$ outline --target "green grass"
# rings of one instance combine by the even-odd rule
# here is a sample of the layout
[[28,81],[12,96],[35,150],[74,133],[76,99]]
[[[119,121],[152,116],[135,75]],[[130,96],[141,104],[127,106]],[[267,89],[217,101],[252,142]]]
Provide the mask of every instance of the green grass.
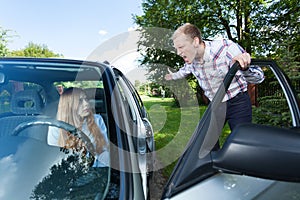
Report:
[[[203,106],[197,107],[199,106],[179,108],[175,106],[174,100],[171,98],[167,98],[163,99],[154,97],[142,96],[143,101],[149,115],[150,120],[153,127],[154,132],[154,136],[156,148],[156,154],[158,158],[164,167],[163,173],[167,178],[170,175],[175,165],[177,160],[185,148],[198,123],[201,118],[207,107]],[[226,137],[230,132],[228,125],[226,125],[223,132],[220,142],[223,143]]]

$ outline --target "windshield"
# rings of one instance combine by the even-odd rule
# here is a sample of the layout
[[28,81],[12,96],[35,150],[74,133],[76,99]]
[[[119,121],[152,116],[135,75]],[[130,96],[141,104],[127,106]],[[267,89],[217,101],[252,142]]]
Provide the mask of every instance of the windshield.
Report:
[[[82,154],[71,152],[63,152],[59,147],[52,147],[41,141],[35,139],[23,137],[0,137],[0,143],[2,147],[10,146],[7,148],[1,148],[1,164],[0,173],[2,176],[1,183],[1,199],[73,199],[76,197],[80,196],[84,199],[101,195],[103,196],[108,180],[108,168],[93,168],[89,167],[91,161],[86,157],[82,157]],[[88,187],[90,192],[87,194],[82,192],[81,187]]]
[[[102,199],[109,196],[113,197],[118,194],[117,190],[118,186],[110,182],[111,176],[109,147],[110,135],[108,124],[107,111],[104,91],[107,83],[103,81],[102,75],[104,70],[100,65],[71,61],[65,61],[46,59],[6,59],[0,61],[0,71],[2,79],[0,85],[0,164],[0,173],[1,177],[0,186],[0,199]],[[116,189],[108,189],[113,187]]]

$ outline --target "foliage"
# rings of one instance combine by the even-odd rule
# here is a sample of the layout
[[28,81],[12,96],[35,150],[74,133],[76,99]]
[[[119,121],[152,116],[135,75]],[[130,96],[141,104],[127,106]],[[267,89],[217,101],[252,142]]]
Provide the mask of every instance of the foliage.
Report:
[[285,106],[281,106],[282,104],[282,99],[276,100],[272,99],[268,101],[261,100],[261,102],[265,103],[269,103],[268,106],[261,106],[253,109],[253,113],[254,123],[272,125],[270,126],[285,127],[291,127],[291,119],[290,112],[285,109],[286,108]]
[[140,16],[135,16],[135,22],[142,27],[156,27],[165,28],[171,30],[175,30],[180,25],[187,22],[192,23],[199,27],[203,35],[203,38],[210,39],[221,36],[229,39],[240,44],[251,54],[251,41],[253,40],[252,31],[258,29],[255,27],[256,19],[260,16],[261,10],[264,10],[268,4],[268,1],[259,0],[217,1],[202,0],[198,1],[186,0],[188,1],[168,0],[147,0],[142,5],[144,14]]
[[[218,37],[222,37],[230,39],[238,43],[243,47],[254,57],[268,57],[276,60],[286,66],[287,72],[293,71],[295,74],[299,74],[299,63],[300,50],[299,41],[300,36],[299,9],[300,5],[298,0],[280,0],[276,1],[266,0],[258,0],[216,1],[200,0],[196,1],[188,0],[184,1],[174,0],[144,0],[142,6],[144,13],[139,16],[134,16],[135,21],[142,29],[142,36],[139,44],[141,48],[139,49],[143,55],[142,64],[146,66],[151,75],[150,79],[165,86],[166,82],[163,79],[164,75],[169,67],[176,71],[183,65],[182,59],[175,55],[170,43],[170,38],[174,30],[183,23],[189,22],[194,24],[200,28],[204,39],[214,39]],[[202,92],[194,77],[189,77],[188,81],[199,99],[203,96]],[[185,93],[184,87],[180,89],[180,93]],[[157,27],[154,32],[150,27]],[[157,32],[158,28],[162,29]]]
[[43,178],[40,183],[36,185],[31,195],[30,199],[93,199],[100,193],[104,193],[104,191],[108,182],[107,176],[108,174],[108,168],[94,168],[88,166],[90,161],[88,161],[84,158],[77,155],[70,155],[67,159],[63,159],[60,164],[53,165],[50,170],[51,171],[49,175]]
[[9,56],[24,57],[43,57],[47,58],[52,57],[62,57],[62,55],[60,54],[55,53],[52,51],[48,49],[47,45],[41,45],[30,42],[24,49],[20,50],[13,51],[9,53]]
[[292,127],[292,122],[291,117],[288,105],[285,95],[274,74],[270,69],[264,68],[265,79],[262,83],[258,85],[258,102],[259,106],[253,109],[253,122],[255,123],[281,127]]
[[3,29],[1,26],[0,29],[0,57],[4,57],[5,56],[9,53],[9,49],[8,49],[7,45],[10,40],[10,38],[15,37],[10,34],[11,30]]
[[64,82],[55,82],[54,85],[57,86],[62,86],[64,88],[76,87],[81,88],[103,88],[103,82],[101,81],[66,81]]
[[273,58],[281,58],[283,54],[286,55],[288,53],[296,55],[296,58],[293,60],[300,61],[300,49],[299,45],[300,39],[300,25],[299,21],[300,11],[300,5],[298,0],[281,0],[275,1],[269,3],[266,8],[261,10],[255,21],[256,31],[254,32],[256,37],[254,45],[255,51],[260,56],[267,56]]
[[[201,117],[206,110],[207,106],[194,107],[186,108],[178,108],[175,104],[174,99],[170,98],[160,99],[162,98],[148,97],[142,96],[143,101],[149,115],[150,120],[153,127],[154,133],[155,143],[157,152],[156,154],[163,164],[170,164],[163,169],[163,174],[168,178],[176,162],[174,159],[173,162],[165,163],[170,157],[170,155],[179,157],[183,151],[183,150],[194,131]],[[223,143],[230,132],[229,126],[226,124],[223,130],[220,140],[221,144]],[[199,113],[199,117],[195,117],[195,113]],[[168,146],[169,151],[163,149]]]
[[47,57],[45,58],[54,57],[62,57],[62,55],[54,52],[48,49],[47,45],[43,44],[43,45],[36,44],[32,42],[28,43],[28,45],[24,47],[26,48],[20,50],[10,51],[8,48],[8,42],[10,42],[12,38],[16,36],[11,34],[12,31],[7,29],[2,29],[4,28],[0,27],[0,57],[10,56],[13,57]]

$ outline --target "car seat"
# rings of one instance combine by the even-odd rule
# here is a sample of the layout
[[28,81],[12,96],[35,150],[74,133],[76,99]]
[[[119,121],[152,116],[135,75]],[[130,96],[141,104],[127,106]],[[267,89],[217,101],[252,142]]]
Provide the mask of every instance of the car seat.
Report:
[[[44,107],[42,99],[38,92],[35,90],[23,90],[25,91],[20,91],[12,95],[10,106],[11,112],[13,115],[0,118],[0,136],[11,135],[16,127],[20,124],[28,121],[37,120],[41,117],[45,117],[41,115],[43,107]],[[31,126],[18,133],[18,135],[31,137],[42,140],[46,141],[48,126],[42,125],[37,125],[35,126]]]

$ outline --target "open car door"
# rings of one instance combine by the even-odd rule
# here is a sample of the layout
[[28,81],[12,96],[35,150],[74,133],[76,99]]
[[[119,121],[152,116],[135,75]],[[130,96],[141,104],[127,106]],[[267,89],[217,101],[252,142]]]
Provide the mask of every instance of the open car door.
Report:
[[[197,126],[184,152],[178,161],[164,189],[162,199],[234,199],[238,197],[244,199],[251,199],[262,194],[263,190],[271,191],[270,187],[279,181],[296,182],[295,187],[295,191],[299,191],[300,187],[300,174],[299,170],[300,164],[300,146],[299,148],[300,136],[299,130],[300,124],[300,117],[299,104],[287,78],[274,61],[253,60],[251,65],[256,65],[263,66],[272,72],[280,85],[287,103],[290,113],[291,129],[255,124],[245,124],[235,129],[230,135],[221,149],[214,151],[212,150],[215,144],[218,140],[223,128],[224,122],[219,120],[225,119],[226,107],[226,103],[221,102],[231,82],[239,68],[239,64],[236,63],[231,67],[218,91]],[[247,185],[251,184],[254,186],[248,191],[241,190],[238,184],[243,185]],[[236,191],[227,187],[228,180],[233,180]],[[218,187],[222,189],[227,188],[226,192],[218,191]],[[239,174],[238,178],[233,174]],[[257,177],[262,178],[258,181]]]

